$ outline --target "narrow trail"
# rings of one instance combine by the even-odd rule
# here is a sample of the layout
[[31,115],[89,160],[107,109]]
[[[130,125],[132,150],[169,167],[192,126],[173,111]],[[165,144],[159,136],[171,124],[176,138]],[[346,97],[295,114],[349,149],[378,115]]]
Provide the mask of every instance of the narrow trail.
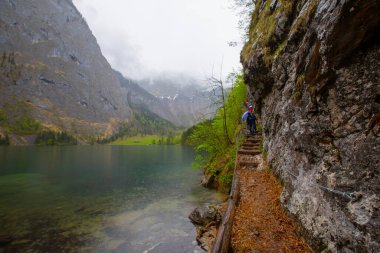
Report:
[[285,212],[281,207],[279,198],[282,190],[282,187],[274,176],[268,170],[264,164],[258,148],[261,138],[257,133],[254,137],[249,137],[238,152],[238,165],[237,169],[240,181],[240,200],[235,214],[232,232],[231,245],[234,253],[258,252],[262,253],[267,252],[279,253],[284,252],[313,252],[306,242],[298,233],[298,229],[294,222]]

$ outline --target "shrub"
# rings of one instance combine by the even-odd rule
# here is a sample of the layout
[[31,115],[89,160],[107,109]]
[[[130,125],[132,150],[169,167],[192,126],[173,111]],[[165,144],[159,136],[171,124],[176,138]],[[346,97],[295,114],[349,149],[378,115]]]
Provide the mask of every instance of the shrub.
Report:
[[34,144],[58,145],[76,145],[77,143],[77,139],[73,136],[70,135],[65,132],[44,131],[38,134]]
[[[229,185],[232,181],[232,175],[234,166],[235,152],[235,143],[231,143],[228,137],[229,135],[233,141],[234,140],[241,126],[241,116],[244,111],[244,107],[242,107],[242,102],[246,100],[247,93],[245,84],[241,75],[239,75],[236,80],[231,90],[227,96],[224,107],[226,112],[222,111],[223,107],[217,110],[215,118],[211,120],[205,120],[187,131],[183,136],[189,136],[186,142],[189,144],[194,146],[198,154],[194,164],[196,167],[204,169],[206,174],[214,174],[222,185]],[[224,124],[223,117],[224,112],[226,115],[226,124]],[[227,137],[226,133],[226,129],[228,133]]]

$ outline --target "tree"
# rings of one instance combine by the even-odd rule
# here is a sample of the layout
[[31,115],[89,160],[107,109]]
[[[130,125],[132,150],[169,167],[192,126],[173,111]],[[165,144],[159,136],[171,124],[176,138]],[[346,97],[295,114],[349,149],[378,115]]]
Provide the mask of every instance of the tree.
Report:
[[[217,159],[227,153],[227,150],[234,146],[230,138],[236,136],[238,127],[241,121],[241,115],[244,110],[241,103],[246,99],[247,91],[243,79],[241,75],[234,75],[234,84],[226,97],[222,100],[220,102],[222,106],[217,110],[215,118],[211,120],[205,120],[194,127],[191,131],[187,143],[195,146],[197,151],[198,151],[202,154],[206,153],[207,159],[204,159],[203,165],[210,163],[214,160]],[[216,79],[217,92],[220,92],[222,97],[225,95],[225,91],[221,92],[220,89],[222,86],[224,91],[223,83]]]
[[224,82],[220,79],[218,79],[213,76],[211,76],[208,80],[209,83],[212,87],[214,92],[214,96],[217,92],[218,91],[220,91],[220,96],[218,96],[220,101],[217,101],[217,103],[221,103],[221,110],[223,121],[223,127],[226,139],[227,139],[230,144],[232,144],[228,131],[227,122],[225,94]]

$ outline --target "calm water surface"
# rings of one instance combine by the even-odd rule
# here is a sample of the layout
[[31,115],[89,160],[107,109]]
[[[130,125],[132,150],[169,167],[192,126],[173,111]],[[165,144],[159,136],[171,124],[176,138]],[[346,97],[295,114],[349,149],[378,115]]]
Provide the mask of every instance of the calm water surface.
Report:
[[195,155],[190,148],[179,146],[90,146],[32,147],[0,147],[0,252],[125,252],[129,253],[140,252],[203,252],[195,243],[195,229],[187,217],[193,208],[204,203],[220,203],[223,197],[215,192],[203,188],[199,185],[200,172],[190,168]]

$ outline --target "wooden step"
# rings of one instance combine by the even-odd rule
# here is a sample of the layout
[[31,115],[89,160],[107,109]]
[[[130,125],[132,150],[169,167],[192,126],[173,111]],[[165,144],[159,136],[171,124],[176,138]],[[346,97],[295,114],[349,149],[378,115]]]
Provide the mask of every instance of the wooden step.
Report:
[[244,148],[239,149],[242,150],[255,152],[259,152],[261,151],[257,148],[252,148],[248,149]]
[[248,138],[246,142],[247,143],[256,143],[261,141],[261,138]]
[[242,146],[241,149],[249,150],[253,150],[254,149],[258,150],[259,146],[257,145],[253,146]]
[[242,149],[238,150],[238,154],[253,155],[257,155],[261,153],[260,151],[256,149],[255,150],[251,150]]
[[247,142],[245,143],[243,143],[242,146],[255,146],[258,144]]
[[255,167],[256,167],[260,164],[259,163],[250,161],[242,161],[238,164],[240,164],[240,166]]

